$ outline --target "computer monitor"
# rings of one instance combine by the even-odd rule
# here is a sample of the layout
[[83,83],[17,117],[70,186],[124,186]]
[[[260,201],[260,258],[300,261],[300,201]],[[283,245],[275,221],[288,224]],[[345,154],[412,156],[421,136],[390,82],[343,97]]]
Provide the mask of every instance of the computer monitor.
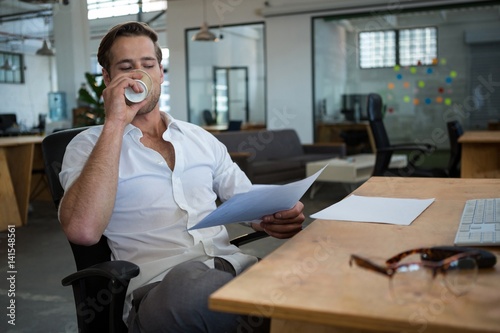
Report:
[[0,114],[0,131],[5,131],[14,127],[17,127],[17,118],[16,114]]
[[359,121],[368,120],[367,106],[368,94],[342,94],[342,109],[341,111],[344,115],[346,120],[351,121]]

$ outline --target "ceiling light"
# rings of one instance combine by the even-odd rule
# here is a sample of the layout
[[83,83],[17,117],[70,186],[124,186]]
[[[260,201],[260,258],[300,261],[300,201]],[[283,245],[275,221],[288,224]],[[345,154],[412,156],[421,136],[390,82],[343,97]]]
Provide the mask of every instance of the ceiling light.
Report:
[[42,47],[36,51],[37,56],[38,55],[47,56],[54,56],[54,52],[48,47],[48,44],[46,39],[44,39]]
[[200,31],[193,36],[192,39],[194,41],[215,41],[218,39],[217,38],[214,34],[210,32],[208,26],[206,22],[204,22],[200,28]]
[[193,36],[192,39],[194,41],[218,41],[217,37],[212,33],[210,31],[208,25],[206,21],[206,2],[207,1],[203,0],[203,22],[200,28],[200,31]]
[[9,61],[7,60],[9,59],[5,59],[4,63],[0,68],[1,69],[7,71],[14,70],[14,67],[10,65]]

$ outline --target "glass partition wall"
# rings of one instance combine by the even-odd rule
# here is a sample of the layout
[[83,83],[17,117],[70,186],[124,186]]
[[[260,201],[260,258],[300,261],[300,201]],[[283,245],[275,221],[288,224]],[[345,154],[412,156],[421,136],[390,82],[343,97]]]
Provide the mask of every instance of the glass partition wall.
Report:
[[191,29],[186,31],[188,94],[189,121],[199,125],[214,125],[220,128],[228,125],[230,121],[241,121],[245,124],[252,124],[264,126],[266,117],[265,88],[264,23],[233,26],[228,26],[212,30],[219,37],[217,42],[191,40],[200,29]]
[[428,142],[444,148],[448,146],[446,124],[449,120],[459,120],[465,129],[487,129],[488,123],[500,121],[500,50],[500,5],[481,5],[424,9],[409,11],[395,5],[385,11],[363,15],[317,17],[313,19],[314,85],[314,113],[317,138],[319,126],[348,122],[362,122],[366,117],[366,95],[373,92],[382,95],[384,106],[384,122],[392,142]]

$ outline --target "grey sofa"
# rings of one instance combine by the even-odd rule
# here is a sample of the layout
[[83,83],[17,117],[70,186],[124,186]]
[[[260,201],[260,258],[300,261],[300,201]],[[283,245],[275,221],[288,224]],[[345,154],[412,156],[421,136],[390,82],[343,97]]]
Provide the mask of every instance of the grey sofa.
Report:
[[239,131],[215,133],[214,136],[226,146],[232,158],[255,184],[271,184],[282,183],[304,178],[306,174],[306,162],[322,160],[338,157],[344,157],[346,153],[345,143],[326,143],[302,145],[296,132],[292,129],[278,130]]

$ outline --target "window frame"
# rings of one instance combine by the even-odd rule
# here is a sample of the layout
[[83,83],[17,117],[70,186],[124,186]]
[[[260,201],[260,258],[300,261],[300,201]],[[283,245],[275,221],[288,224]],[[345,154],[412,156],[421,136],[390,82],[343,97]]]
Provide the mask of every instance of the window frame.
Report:
[[[436,53],[434,57],[431,58],[435,59],[438,58],[438,27],[434,26],[424,26],[422,27],[405,28],[397,29],[369,30],[365,31],[360,31],[358,34],[358,44],[359,48],[358,59],[358,67],[363,70],[365,70],[391,68],[395,66],[432,66],[436,64],[431,60],[428,64],[427,62],[423,63],[408,64],[402,65],[401,62],[401,40],[400,33],[402,30],[406,30],[410,31],[414,30],[433,29],[435,30],[435,47]],[[385,66],[369,67],[362,67],[361,62],[361,51],[362,47],[361,42],[361,34],[366,33],[385,33],[390,31],[394,32],[395,36],[394,47],[395,57],[395,61],[394,65]]]
[[[25,84],[24,69],[25,65],[24,64],[24,54],[19,53],[0,51],[0,66],[4,65],[6,58],[10,63],[12,65],[17,67],[11,71],[0,68],[0,84]],[[15,58],[18,61],[14,61]],[[10,73],[12,75],[7,75]]]

